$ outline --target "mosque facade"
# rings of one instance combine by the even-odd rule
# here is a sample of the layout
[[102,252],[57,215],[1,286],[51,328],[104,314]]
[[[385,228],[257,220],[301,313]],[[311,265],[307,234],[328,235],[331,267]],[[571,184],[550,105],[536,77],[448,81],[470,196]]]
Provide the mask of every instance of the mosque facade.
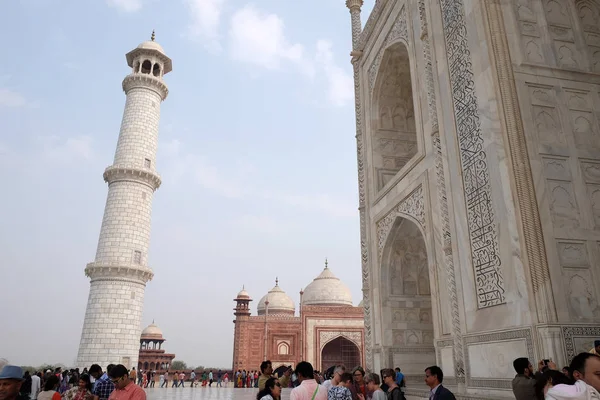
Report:
[[295,303],[279,285],[278,279],[273,288],[259,300],[257,307],[257,315],[251,315],[250,304],[253,300],[245,289],[239,292],[235,299],[233,370],[257,370],[264,359],[272,360],[274,370],[281,366],[294,366],[300,361],[305,360],[309,362],[318,370],[325,370],[335,364],[343,364],[350,368],[365,364],[364,339],[364,317],[362,305],[354,306],[349,288],[329,269],[326,261],[325,269],[300,293],[300,303],[297,316]]

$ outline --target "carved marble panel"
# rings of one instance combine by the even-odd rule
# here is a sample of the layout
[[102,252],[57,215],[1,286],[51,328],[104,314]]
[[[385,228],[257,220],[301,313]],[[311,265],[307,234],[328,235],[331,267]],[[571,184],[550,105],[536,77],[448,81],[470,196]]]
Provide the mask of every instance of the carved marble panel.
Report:
[[566,157],[557,157],[543,156],[542,161],[544,170],[544,174],[547,178],[557,180],[572,181],[571,172]]
[[587,184],[587,188],[589,199],[591,206],[594,219],[595,226],[597,229],[600,228],[600,185],[594,184]]
[[590,161],[581,161],[581,167],[583,176],[586,183],[600,184],[600,162]]
[[575,42],[573,27],[573,22],[569,0],[542,0],[548,25],[548,29],[550,36],[553,40],[556,59],[559,66],[572,69],[582,69],[581,56]]
[[586,111],[590,111],[593,109],[592,102],[590,97],[589,92],[585,91],[569,89],[565,89],[565,96],[566,94],[568,108],[571,110]]
[[593,341],[600,337],[600,326],[563,326],[562,329],[563,336],[565,340],[566,358],[569,360],[579,353],[589,351],[593,346]]
[[480,120],[478,99],[476,94],[471,55],[468,43],[464,4],[459,0],[441,0],[443,25],[453,101],[463,175],[463,185],[467,211],[467,220],[471,249],[471,255],[475,276],[478,309],[505,303],[505,290],[499,248],[496,218],[493,207],[487,155],[485,149]]
[[562,240],[557,240],[557,246],[560,263],[563,268],[584,268],[589,267],[589,259],[585,242],[580,241]]
[[576,0],[575,3],[577,13],[583,33],[584,39],[588,49],[588,53],[590,61],[590,69],[595,72],[600,72],[600,4],[598,1],[588,0]]
[[592,112],[586,111],[569,110],[570,117],[576,146],[581,149],[598,148],[600,144],[600,135],[598,131],[597,123]]
[[598,304],[592,277],[590,269],[567,268],[563,268],[563,282],[566,295],[566,299],[570,317],[573,322],[590,322],[596,319],[600,318],[600,308]]
[[543,106],[536,105],[532,107],[533,119],[537,133],[538,141],[543,144],[566,144],[558,111],[555,107]]
[[399,216],[410,216],[417,222],[423,231],[425,231],[425,217],[423,193],[422,186],[419,186],[412,192],[377,223],[377,232],[379,252],[380,258],[386,242],[387,238],[394,223]]
[[402,8],[392,28],[386,37],[376,57],[368,69],[368,78],[370,92],[374,89],[376,79],[380,69],[379,67],[387,47],[400,39],[403,39],[408,42],[408,36],[405,7]]
[[579,227],[580,223],[579,224],[580,214],[571,182],[560,181],[548,179],[547,182],[550,203],[550,207],[555,227]]
[[534,11],[532,1],[530,0],[516,0],[515,3],[518,22],[521,34],[521,39],[526,61],[533,63],[538,63],[543,64],[545,61],[542,50],[542,42],[540,29],[538,19],[538,17]]

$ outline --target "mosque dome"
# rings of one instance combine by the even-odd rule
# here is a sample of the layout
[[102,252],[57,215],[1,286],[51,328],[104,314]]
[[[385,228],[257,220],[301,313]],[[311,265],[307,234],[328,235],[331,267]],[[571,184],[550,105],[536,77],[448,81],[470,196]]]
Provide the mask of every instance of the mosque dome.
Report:
[[161,330],[153,321],[153,323],[149,325],[143,330],[141,335],[143,340],[144,339],[158,339],[162,340],[163,339],[163,335]]
[[266,315],[266,302],[268,299],[268,311],[269,315],[289,315],[293,316],[295,313],[295,305],[293,301],[278,285],[278,281],[276,278],[276,285],[264,296],[260,300],[257,307],[258,315]]
[[344,283],[331,272],[326,261],[324,270],[305,288],[302,297],[302,305],[317,305],[340,306],[353,306],[350,289]]

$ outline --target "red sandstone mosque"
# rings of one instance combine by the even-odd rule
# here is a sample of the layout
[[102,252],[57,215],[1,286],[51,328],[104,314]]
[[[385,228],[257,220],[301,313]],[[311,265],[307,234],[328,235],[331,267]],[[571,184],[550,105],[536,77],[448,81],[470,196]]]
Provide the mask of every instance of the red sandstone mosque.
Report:
[[138,363],[137,368],[140,370],[149,371],[147,370],[155,371],[159,374],[162,373],[170,368],[171,363],[175,357],[175,354],[166,353],[166,351],[161,347],[166,340],[163,336],[162,332],[158,326],[153,323],[143,330],[140,339],[140,346]]
[[295,366],[299,361],[305,360],[309,362],[318,370],[324,371],[335,364],[344,364],[348,369],[365,363],[364,346],[364,318],[362,304],[354,307],[349,289],[329,268],[326,260],[324,269],[300,294],[300,304],[297,317],[295,303],[279,285],[276,278],[276,284],[258,303],[256,316],[252,316],[250,310],[251,297],[244,287],[236,297],[233,362],[233,370],[256,370],[264,359],[272,360],[274,369],[283,365]]

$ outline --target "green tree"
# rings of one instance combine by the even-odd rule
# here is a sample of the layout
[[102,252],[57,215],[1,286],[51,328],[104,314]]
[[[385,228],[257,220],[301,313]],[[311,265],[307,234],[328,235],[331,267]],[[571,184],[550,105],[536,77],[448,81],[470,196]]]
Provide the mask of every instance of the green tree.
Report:
[[174,360],[171,364],[170,370],[183,370],[187,369],[187,365],[184,361],[178,360]]

